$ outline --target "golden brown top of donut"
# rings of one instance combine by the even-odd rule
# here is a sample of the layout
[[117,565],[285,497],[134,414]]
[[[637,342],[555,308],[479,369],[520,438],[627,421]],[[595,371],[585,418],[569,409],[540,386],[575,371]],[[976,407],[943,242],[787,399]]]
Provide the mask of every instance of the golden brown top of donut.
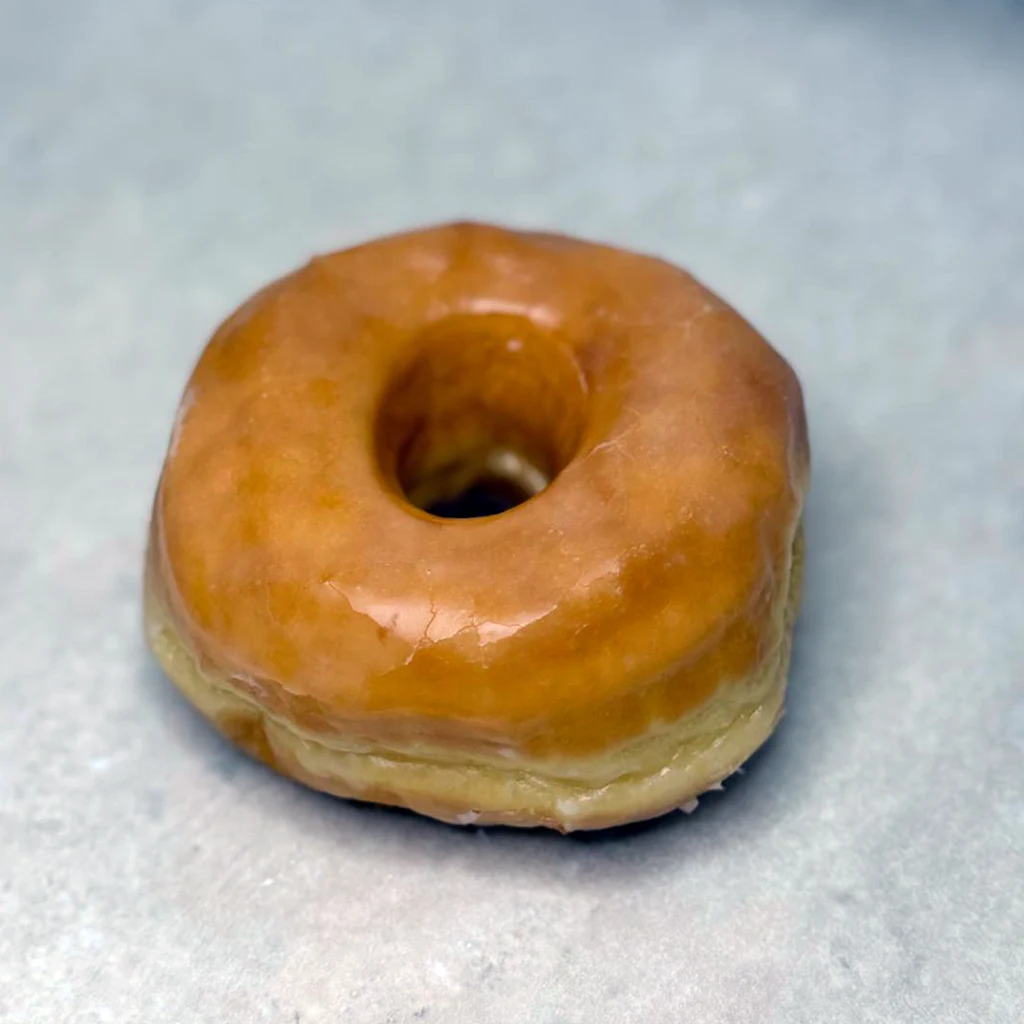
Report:
[[[788,365],[745,321],[686,273],[659,260],[561,237],[460,223],[399,236],[320,258],[256,295],[218,329],[199,361],[185,393],[158,492],[153,529],[155,571],[170,607],[199,656],[259,700],[313,730],[517,747],[538,754],[600,750],[700,707],[718,686],[741,681],[775,638],[768,610],[777,604],[807,480],[808,448],[800,387]],[[439,519],[413,506],[405,495],[452,463],[483,458],[495,448],[513,449],[553,480],[545,490],[502,515],[466,520]]]

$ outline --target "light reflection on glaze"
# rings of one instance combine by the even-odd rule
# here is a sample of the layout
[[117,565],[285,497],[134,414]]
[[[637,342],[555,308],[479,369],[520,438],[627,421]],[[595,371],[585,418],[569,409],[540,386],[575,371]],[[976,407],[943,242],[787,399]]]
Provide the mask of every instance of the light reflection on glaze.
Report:
[[421,600],[380,599],[359,588],[343,591],[333,581],[324,581],[323,585],[332,589],[358,614],[365,615],[389,635],[407,643],[413,652],[429,645],[438,644],[473,633],[479,646],[484,647],[515,635],[521,630],[551,613],[555,607],[520,615],[509,621],[499,622],[478,618],[470,610],[440,607]]

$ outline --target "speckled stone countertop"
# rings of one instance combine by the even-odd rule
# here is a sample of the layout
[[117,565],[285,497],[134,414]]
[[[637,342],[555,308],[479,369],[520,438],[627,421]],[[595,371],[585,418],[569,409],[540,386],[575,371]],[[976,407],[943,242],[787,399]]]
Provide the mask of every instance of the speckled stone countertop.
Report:
[[[1024,7],[1009,0],[655,2],[250,2],[43,0],[0,9],[0,1020],[29,1024],[214,1024],[698,1022],[711,1024],[919,1022],[1013,1024],[1024,1018],[1024,115]],[[461,830],[313,795],[248,762],[219,740],[162,679],[139,640],[140,558],[148,508],[177,396],[213,324],[256,286],[318,252],[395,229],[459,215],[553,228],[659,253],[687,266],[750,317],[796,366],[806,386],[814,454],[805,612],[798,632],[789,715],[768,748],[694,814],[603,837]]]

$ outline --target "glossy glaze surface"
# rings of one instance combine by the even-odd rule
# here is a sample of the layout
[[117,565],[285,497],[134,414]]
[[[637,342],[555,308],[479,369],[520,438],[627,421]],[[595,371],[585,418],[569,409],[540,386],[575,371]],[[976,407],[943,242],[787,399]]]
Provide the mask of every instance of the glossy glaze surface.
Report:
[[[318,259],[257,295],[219,329],[202,355],[183,398],[156,503],[151,555],[170,610],[199,656],[272,711],[316,732],[356,735],[388,744],[419,740],[483,750],[509,746],[531,757],[588,755],[614,747],[701,707],[720,687],[741,683],[779,642],[777,607],[784,598],[809,463],[800,386],[790,368],[740,317],[688,275],[658,260],[564,238],[458,223],[384,240]],[[553,481],[540,494],[500,516],[460,521],[438,519],[411,505],[402,488],[444,465],[504,443],[522,452]]]

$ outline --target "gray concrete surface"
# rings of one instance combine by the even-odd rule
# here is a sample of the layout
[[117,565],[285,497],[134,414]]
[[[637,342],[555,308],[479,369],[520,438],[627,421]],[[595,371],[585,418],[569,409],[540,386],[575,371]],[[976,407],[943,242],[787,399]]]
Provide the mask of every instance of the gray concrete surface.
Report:
[[[0,1019],[17,1023],[294,1024],[325,1022],[607,1022],[1012,1024],[1024,1019],[1024,9],[1018,2],[729,2],[251,2],[44,0],[0,6]],[[237,756],[191,713],[156,671],[139,640],[139,568],[146,514],[177,396],[208,330],[252,289],[310,255],[391,229],[465,215],[569,231],[657,252],[688,266],[753,319],[798,368],[806,387],[815,455],[806,606],[797,643],[789,716],[769,748],[694,815],[602,838],[459,830],[309,794]]]

